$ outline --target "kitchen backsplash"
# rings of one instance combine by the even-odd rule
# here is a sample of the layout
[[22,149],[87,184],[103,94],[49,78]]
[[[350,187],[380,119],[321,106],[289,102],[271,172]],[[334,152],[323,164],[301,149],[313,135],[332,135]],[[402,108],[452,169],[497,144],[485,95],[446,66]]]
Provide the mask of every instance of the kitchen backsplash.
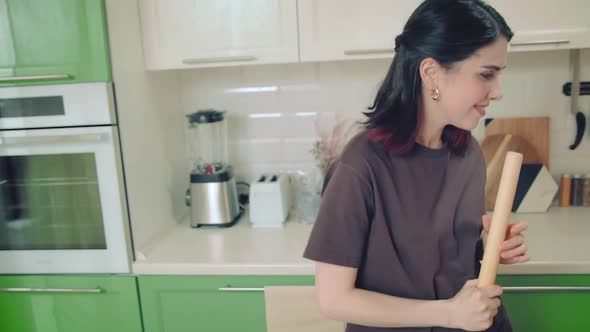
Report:
[[[298,64],[253,66],[207,69],[180,72],[183,113],[189,113],[199,109],[214,108],[227,110],[229,118],[230,159],[236,168],[239,179],[251,180],[262,172],[279,170],[288,171],[309,169],[315,163],[310,151],[318,135],[318,122],[325,125],[332,118],[363,120],[362,112],[372,103],[375,94],[388,68],[390,60],[369,60]],[[508,67],[501,79],[504,92],[503,100],[492,104],[488,111],[488,117],[550,116],[551,121],[550,154],[551,171],[556,177],[563,172],[590,172],[590,136],[587,129],[582,143],[575,152],[568,149],[574,138],[575,121],[569,112],[569,98],[561,93],[562,85],[570,79],[568,51],[553,51],[529,53],[509,53]],[[586,51],[582,53],[581,80],[590,80],[590,52]],[[588,115],[590,108],[590,96],[579,99],[583,111]],[[474,131],[474,135],[479,138],[483,137],[483,122]]]
[[[140,247],[155,238],[174,221],[181,222],[188,214],[184,198],[188,183],[190,164],[188,158],[185,132],[187,125],[185,114],[204,108],[226,109],[229,116],[230,159],[236,169],[238,180],[251,181],[263,172],[308,170],[316,164],[310,151],[318,136],[315,124],[322,122],[321,130],[334,119],[362,120],[362,112],[370,105],[389,65],[390,60],[377,60],[250,66],[179,71],[144,72],[130,53],[127,62],[113,61],[114,77],[118,87],[119,105],[126,112],[120,112],[120,122],[127,173],[132,222],[135,240]],[[551,120],[550,155],[551,172],[557,178],[561,172],[590,173],[590,136],[587,129],[582,143],[575,152],[568,149],[574,138],[575,121],[569,110],[569,98],[561,93],[562,85],[570,79],[568,51],[513,53],[509,55],[508,68],[501,77],[505,95],[503,100],[492,104],[487,113],[492,117],[548,116]],[[581,80],[590,81],[590,50],[583,50]],[[118,44],[111,41],[113,51],[125,52],[129,45],[122,36]],[[590,97],[584,96],[579,99],[583,113],[590,117]],[[473,134],[480,139],[483,135],[483,121]],[[137,29],[124,28],[125,19],[121,19],[121,31],[138,33]],[[134,45],[134,49],[140,50],[139,45]]]

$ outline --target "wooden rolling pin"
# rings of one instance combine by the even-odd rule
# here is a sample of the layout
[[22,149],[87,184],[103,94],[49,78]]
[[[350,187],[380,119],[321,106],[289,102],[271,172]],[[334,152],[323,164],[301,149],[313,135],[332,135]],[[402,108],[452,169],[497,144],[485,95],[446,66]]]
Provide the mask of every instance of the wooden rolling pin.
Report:
[[501,246],[505,238],[515,194],[523,158],[522,154],[510,151],[506,155],[496,199],[492,221],[487,239],[481,268],[478,281],[478,288],[485,287],[495,284],[497,271],[500,259],[501,250]]

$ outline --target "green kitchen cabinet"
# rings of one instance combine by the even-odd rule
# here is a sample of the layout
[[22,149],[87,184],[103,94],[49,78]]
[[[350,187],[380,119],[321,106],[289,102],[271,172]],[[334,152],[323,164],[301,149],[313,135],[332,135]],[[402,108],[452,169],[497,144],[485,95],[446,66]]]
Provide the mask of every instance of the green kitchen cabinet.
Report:
[[206,332],[227,331],[256,332],[266,331],[264,296],[263,287],[274,285],[313,285],[313,276],[139,276],[139,285],[145,332],[159,332],[202,331]]
[[512,323],[514,331],[558,332],[571,332],[590,331],[590,275],[500,275],[497,282],[505,288],[502,299]]
[[[145,332],[208,331],[266,331],[263,287],[273,285],[314,285],[313,276],[138,276]],[[590,291],[587,290],[590,285],[590,275],[500,275],[497,282],[507,288],[502,298],[512,322],[514,331],[555,332],[553,331],[568,332],[590,331]],[[546,287],[539,290],[521,287]],[[565,289],[547,287],[569,287]]]
[[136,278],[133,276],[64,276],[50,275],[44,276],[29,275],[25,276],[0,276],[0,332],[96,332],[113,331],[142,332],[142,325]]
[[111,78],[104,0],[0,0],[0,87],[9,86],[90,82],[110,82]]

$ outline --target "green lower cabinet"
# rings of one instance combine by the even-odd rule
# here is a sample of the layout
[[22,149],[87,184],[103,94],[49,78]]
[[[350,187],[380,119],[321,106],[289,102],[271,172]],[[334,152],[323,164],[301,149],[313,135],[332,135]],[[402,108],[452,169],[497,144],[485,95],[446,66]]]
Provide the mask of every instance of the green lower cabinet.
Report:
[[[137,277],[131,276],[0,276],[0,332],[33,332],[124,331],[129,332],[232,331],[255,332],[266,331],[264,296],[263,287],[268,286],[284,285],[288,286],[313,285],[313,276],[141,276]],[[590,291],[580,288],[575,290],[554,289],[517,291],[506,289],[503,300],[515,331],[556,332],[590,331]],[[498,283],[505,287],[590,287],[590,275],[503,275],[498,277]]]
[[0,276],[0,332],[100,332],[109,331],[142,332],[142,326],[136,279],[134,276],[55,276]]
[[577,287],[573,290],[557,289],[531,290],[512,290],[506,289],[502,299],[512,323],[514,331],[518,332],[522,331],[549,332],[573,332],[590,331],[590,291],[583,289],[590,287],[590,275],[504,275],[498,277],[498,283],[504,287]]
[[202,331],[210,332],[223,331],[258,332],[266,331],[264,296],[263,287],[274,285],[314,285],[313,276],[138,276],[145,332],[171,332]]

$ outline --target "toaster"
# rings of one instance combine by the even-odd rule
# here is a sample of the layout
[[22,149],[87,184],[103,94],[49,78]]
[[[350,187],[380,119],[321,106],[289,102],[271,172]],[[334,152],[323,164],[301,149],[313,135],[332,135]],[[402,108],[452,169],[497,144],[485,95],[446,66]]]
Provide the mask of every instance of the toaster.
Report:
[[286,220],[292,203],[290,185],[291,182],[288,174],[263,174],[250,184],[249,205],[249,211],[250,221],[254,227],[281,227]]

